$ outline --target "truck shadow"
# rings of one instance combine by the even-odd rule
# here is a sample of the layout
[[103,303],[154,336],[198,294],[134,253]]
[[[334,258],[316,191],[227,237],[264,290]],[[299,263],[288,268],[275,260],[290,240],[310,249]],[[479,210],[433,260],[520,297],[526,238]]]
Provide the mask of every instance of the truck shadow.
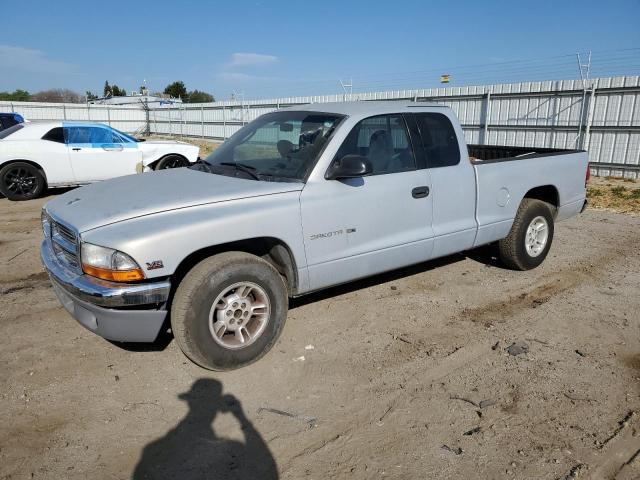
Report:
[[[208,378],[200,378],[194,382],[190,390],[177,397],[187,402],[189,407],[187,415],[173,428],[163,436],[146,445],[132,475],[132,480],[153,479],[180,479],[184,480],[207,479],[211,480],[228,479],[250,479],[273,480],[278,479],[278,474],[276,462],[266,443],[245,414],[239,400],[230,394],[222,395],[222,382]],[[244,442],[221,437],[214,430],[212,424],[218,414],[232,414],[240,425],[244,438]]]

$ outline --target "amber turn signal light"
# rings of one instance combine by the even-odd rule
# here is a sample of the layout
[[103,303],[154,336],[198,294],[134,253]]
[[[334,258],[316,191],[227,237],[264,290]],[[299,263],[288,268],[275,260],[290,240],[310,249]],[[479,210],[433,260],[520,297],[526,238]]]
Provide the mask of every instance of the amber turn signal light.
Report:
[[140,269],[136,269],[119,271],[94,267],[83,263],[83,271],[87,274],[104,280],[120,282],[127,282],[141,280],[145,278],[143,273]]

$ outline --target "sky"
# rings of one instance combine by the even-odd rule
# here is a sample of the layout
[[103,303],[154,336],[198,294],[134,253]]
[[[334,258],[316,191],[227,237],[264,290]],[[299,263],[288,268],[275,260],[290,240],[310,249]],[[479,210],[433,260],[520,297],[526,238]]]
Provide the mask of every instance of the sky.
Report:
[[450,74],[450,86],[580,77],[575,52],[583,52],[582,59],[586,65],[586,51],[593,50],[591,76],[640,74],[640,0],[580,1],[560,0],[516,1],[419,1],[415,0],[373,1],[265,1],[127,1],[111,0],[107,2],[31,0],[26,1],[0,0],[2,32],[0,39],[0,92],[21,88],[33,92],[50,88],[69,88],[83,94],[88,90],[101,94],[105,80],[129,90],[138,89],[145,79],[150,91],[160,91],[172,81],[183,80],[188,88],[210,92],[219,100],[227,100],[234,92],[248,99],[336,93],[344,91],[340,83],[353,84],[353,92],[439,86],[440,74]]

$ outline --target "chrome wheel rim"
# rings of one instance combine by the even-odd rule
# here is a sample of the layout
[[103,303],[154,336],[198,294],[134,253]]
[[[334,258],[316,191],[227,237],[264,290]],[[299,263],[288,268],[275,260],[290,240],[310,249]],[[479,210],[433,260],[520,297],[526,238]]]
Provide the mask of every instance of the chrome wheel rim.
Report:
[[547,220],[541,216],[537,216],[532,220],[527,229],[525,236],[525,246],[528,254],[532,257],[538,257],[544,250],[548,241],[549,229]]
[[211,308],[209,316],[209,330],[215,342],[227,349],[241,349],[253,344],[263,333],[269,321],[270,315],[270,305],[269,298],[263,288],[251,282],[238,282],[224,289],[216,298]]

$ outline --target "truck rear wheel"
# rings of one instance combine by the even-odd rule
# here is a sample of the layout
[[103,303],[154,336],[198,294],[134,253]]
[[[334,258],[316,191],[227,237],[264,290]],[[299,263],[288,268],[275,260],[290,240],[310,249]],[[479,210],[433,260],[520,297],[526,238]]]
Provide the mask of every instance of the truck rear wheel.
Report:
[[511,268],[519,270],[527,270],[535,268],[543,262],[547,255],[552,243],[554,232],[554,223],[552,209],[548,203],[535,199],[525,198],[520,205],[510,232],[508,236],[499,242],[500,259]]
[[258,360],[272,348],[280,334],[285,323],[288,306],[287,290],[282,277],[273,266],[261,258],[242,252],[224,252],[201,261],[186,275],[176,290],[171,309],[171,324],[174,337],[186,356],[201,367],[213,370],[229,370],[241,367]]

